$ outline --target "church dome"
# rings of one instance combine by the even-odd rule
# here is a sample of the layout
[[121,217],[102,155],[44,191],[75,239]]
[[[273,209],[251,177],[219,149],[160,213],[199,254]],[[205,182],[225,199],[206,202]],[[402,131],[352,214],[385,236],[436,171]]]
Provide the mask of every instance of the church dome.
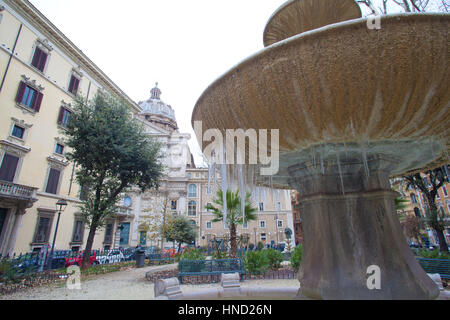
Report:
[[145,101],[138,103],[142,110],[140,115],[145,116],[146,119],[151,122],[166,127],[166,125],[175,130],[178,129],[175,116],[175,113],[171,106],[167,104],[161,100],[161,91],[158,87],[158,83],[156,83],[155,87],[150,91],[151,95],[149,99]]

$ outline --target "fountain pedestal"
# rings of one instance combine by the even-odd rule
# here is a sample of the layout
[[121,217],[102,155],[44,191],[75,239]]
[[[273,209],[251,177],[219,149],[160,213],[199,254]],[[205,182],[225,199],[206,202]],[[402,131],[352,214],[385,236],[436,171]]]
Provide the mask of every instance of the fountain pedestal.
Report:
[[[433,299],[438,297],[439,289],[417,262],[404,237],[395,209],[394,200],[397,194],[391,190],[389,179],[389,172],[397,163],[395,159],[378,156],[367,159],[366,163],[359,159],[346,158],[340,161],[326,160],[321,163],[305,163],[289,167],[290,185],[298,190],[301,196],[301,211],[304,240],[302,262],[299,274],[300,293],[303,297],[315,299]],[[367,282],[376,275],[367,271],[370,266],[378,266],[380,271],[380,289],[369,289]]]

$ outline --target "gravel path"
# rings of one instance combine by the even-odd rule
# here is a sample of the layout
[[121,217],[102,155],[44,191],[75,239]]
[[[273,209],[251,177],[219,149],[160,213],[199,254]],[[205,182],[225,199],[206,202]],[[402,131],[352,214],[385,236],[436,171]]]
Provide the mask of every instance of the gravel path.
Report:
[[64,285],[62,288],[55,285],[30,289],[4,296],[0,296],[0,300],[148,300],[154,298],[154,293],[153,284],[145,279],[146,272],[151,271],[157,271],[174,268],[176,264],[171,265],[157,266],[153,266],[136,269],[132,269],[100,275],[91,276],[87,279],[81,281],[81,290],[70,290]]
[[[139,269],[133,269],[101,275],[92,276],[82,281],[80,290],[69,290],[64,284],[63,286],[53,285],[44,287],[34,288],[4,296],[0,296],[0,300],[150,300],[154,299],[154,284],[145,279],[145,274],[149,271],[158,271],[172,269],[176,267],[176,263],[171,265],[144,267]],[[254,280],[242,282],[242,287],[253,286],[294,286],[298,285],[298,280]],[[200,285],[181,285],[181,291],[186,292],[202,288],[208,288],[220,286],[218,284],[204,284]]]
[[[0,300],[154,300],[154,284],[145,279],[145,274],[149,271],[159,271],[175,268],[176,264],[160,266],[151,266],[138,269],[133,268],[128,270],[101,275],[92,276],[82,281],[80,290],[69,290],[65,285],[61,286],[55,285],[30,289],[5,296],[0,296]],[[271,286],[275,287],[288,286],[299,286],[298,280],[253,280],[243,282],[240,286],[245,287]],[[186,292],[203,288],[219,287],[219,284],[202,284],[200,285],[181,285],[181,291]],[[449,297],[441,297],[439,298],[448,301]]]

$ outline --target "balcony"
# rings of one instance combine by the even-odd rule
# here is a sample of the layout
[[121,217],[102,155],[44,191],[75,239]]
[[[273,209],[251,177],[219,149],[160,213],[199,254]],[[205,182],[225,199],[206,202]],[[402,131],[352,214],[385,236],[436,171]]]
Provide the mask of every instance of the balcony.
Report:
[[37,201],[36,194],[38,189],[37,188],[21,185],[6,181],[0,180],[0,198],[16,201],[20,201],[31,202],[28,204],[30,208],[33,203]]
[[117,217],[124,218],[134,218],[134,214],[132,214],[132,208],[130,207],[122,206],[118,206],[117,205],[115,214]]

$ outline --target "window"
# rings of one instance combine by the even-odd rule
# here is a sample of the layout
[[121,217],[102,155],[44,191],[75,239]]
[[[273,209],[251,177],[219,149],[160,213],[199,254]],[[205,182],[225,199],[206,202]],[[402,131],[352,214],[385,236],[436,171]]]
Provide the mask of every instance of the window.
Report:
[[48,54],[38,47],[36,47],[32,61],[32,65],[42,72],[44,72],[44,71],[48,56]]
[[264,203],[259,203],[259,211],[264,211]]
[[441,198],[438,190],[436,194],[436,199],[440,199]]
[[283,228],[283,220],[277,220],[277,227],[279,228]]
[[190,201],[188,205],[188,215],[191,216],[195,216],[196,214],[196,202],[194,201]]
[[438,208],[440,209],[442,218],[445,218],[445,210],[443,206],[442,205]]
[[80,79],[76,77],[76,76],[72,74],[71,77],[68,90],[71,93],[76,95],[77,93],[80,81]]
[[74,227],[74,231],[72,241],[74,243],[80,243],[83,241],[84,229],[84,224],[82,220],[76,220],[75,223]]
[[43,96],[42,92],[38,92],[35,88],[33,88],[22,81],[19,86],[19,88],[18,92],[16,96],[16,102],[33,110],[39,113],[41,105]]
[[190,186],[189,184],[188,197],[196,197],[197,195],[197,186],[195,184],[191,184]]
[[64,151],[64,146],[58,143],[57,142],[55,149],[55,153],[62,155],[63,155]]
[[207,194],[211,194],[212,193],[212,189],[210,185],[209,184],[206,188],[206,192]]
[[56,169],[52,168],[50,168],[50,170],[47,182],[46,190],[45,192],[52,194],[57,194],[58,190],[59,181],[60,177],[60,171]]
[[171,203],[171,210],[177,210],[177,201],[176,200],[172,200]]
[[122,228],[120,232],[120,239],[119,243],[121,246],[124,245],[128,245],[129,241],[130,225],[130,223],[124,223],[120,226],[122,226]]
[[106,225],[105,236],[104,243],[110,244],[111,242],[112,244],[113,236],[113,223],[109,223]]
[[421,216],[420,209],[416,207],[414,208],[414,212],[417,218],[421,218]]
[[67,127],[68,124],[70,119],[71,113],[70,111],[63,107],[61,107],[60,110],[57,123],[62,126],[65,127]]
[[260,221],[260,228],[266,228],[266,222],[264,221]]
[[441,187],[443,188],[442,189],[445,197],[448,197],[448,193],[445,185]]
[[0,180],[11,182],[13,183],[16,172],[19,159],[18,157],[7,154],[5,154],[0,168]]
[[412,204],[413,203],[417,203],[417,199],[415,194],[412,194],[410,195],[411,199]]
[[88,198],[89,190],[89,186],[86,184],[85,184],[80,187],[80,192],[79,199],[83,201],[86,201]]
[[13,129],[11,135],[17,138],[22,139],[23,139],[25,131],[25,129],[24,128],[17,125],[13,125]]
[[212,205],[211,203],[207,203],[206,208],[207,212],[211,212],[211,209],[208,208],[213,206]]
[[206,229],[212,229],[212,224],[209,220],[207,223],[206,221]]
[[39,218],[37,227],[34,240],[34,243],[46,243],[48,242],[51,223],[52,222],[50,217],[44,216],[40,216]]
[[267,234],[263,233],[261,235],[261,241],[265,242],[266,240],[266,235]]
[[131,197],[127,196],[126,196],[123,201],[123,205],[126,207],[130,207],[132,205],[132,201]]
[[196,225],[196,222],[194,220],[190,220],[190,224],[192,225]]

